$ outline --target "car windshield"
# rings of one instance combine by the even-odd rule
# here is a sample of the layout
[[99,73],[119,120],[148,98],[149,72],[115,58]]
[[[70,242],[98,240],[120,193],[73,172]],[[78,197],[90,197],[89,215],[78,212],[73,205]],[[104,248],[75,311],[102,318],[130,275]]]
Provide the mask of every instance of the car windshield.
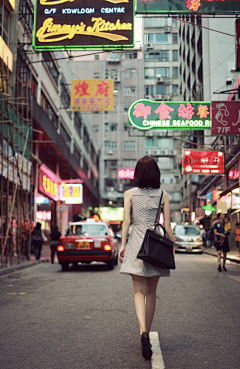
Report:
[[71,236],[87,234],[92,236],[97,235],[103,236],[108,235],[108,231],[105,225],[103,224],[73,224],[71,225],[70,225],[67,231],[66,236]]
[[179,235],[194,236],[200,236],[200,231],[198,227],[194,226],[177,225],[174,230],[175,231],[175,235]]

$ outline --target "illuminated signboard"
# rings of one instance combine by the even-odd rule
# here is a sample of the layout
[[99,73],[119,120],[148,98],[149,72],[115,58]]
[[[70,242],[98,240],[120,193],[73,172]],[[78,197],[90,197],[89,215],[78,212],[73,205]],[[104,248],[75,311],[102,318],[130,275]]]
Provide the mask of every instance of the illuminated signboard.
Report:
[[81,204],[83,201],[83,192],[82,188],[83,188],[82,184],[61,184],[60,187],[60,199],[61,201],[65,201],[66,204]]
[[114,97],[113,93],[114,85],[114,79],[108,79],[104,80],[100,79],[96,79],[94,80],[72,80],[71,89],[71,111],[109,111],[114,110]]
[[41,192],[48,197],[56,201],[59,200],[59,193],[61,180],[52,172],[48,168],[43,165],[41,165],[39,169],[39,191]]
[[211,129],[210,106],[210,102],[167,102],[151,101],[146,99],[142,99],[134,102],[130,107],[128,111],[128,116],[129,122],[139,130],[148,130],[152,128],[168,130],[170,129],[181,130],[188,130]]
[[240,71],[240,19],[236,19],[236,70],[239,71]]
[[202,13],[206,14],[219,13],[230,13],[239,12],[239,1],[233,0],[184,0],[137,0],[137,6],[136,13],[142,14],[147,13]]
[[184,173],[189,174],[209,175],[218,174],[224,174],[224,155],[222,152],[214,151],[205,151],[207,150],[202,151],[198,150],[187,149],[183,151],[183,163]]
[[118,178],[123,179],[133,179],[134,175],[135,169],[119,169],[118,172]]
[[35,4],[33,42],[33,46],[36,51],[46,50],[91,48],[115,49],[134,46],[133,28],[134,24],[134,0],[36,0]]
[[106,221],[123,221],[124,217],[124,209],[123,207],[115,208],[107,207],[103,207],[99,209],[100,213],[100,216],[101,220]]
[[236,135],[240,134],[240,101],[212,101],[212,135]]

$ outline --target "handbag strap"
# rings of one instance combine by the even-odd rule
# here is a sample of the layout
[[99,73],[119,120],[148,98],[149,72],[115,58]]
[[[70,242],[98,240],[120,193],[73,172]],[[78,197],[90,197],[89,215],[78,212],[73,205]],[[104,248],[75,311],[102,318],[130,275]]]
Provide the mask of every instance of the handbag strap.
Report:
[[162,192],[159,203],[157,211],[156,218],[154,223],[154,227],[156,224],[159,224],[159,216],[160,216],[159,212],[161,212],[162,208],[161,206],[163,194],[163,190]]

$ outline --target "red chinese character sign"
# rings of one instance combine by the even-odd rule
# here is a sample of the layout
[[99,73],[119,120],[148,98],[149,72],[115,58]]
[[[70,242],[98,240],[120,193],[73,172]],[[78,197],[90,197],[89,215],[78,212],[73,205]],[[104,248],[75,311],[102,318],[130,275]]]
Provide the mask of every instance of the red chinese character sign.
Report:
[[130,107],[128,113],[129,122],[134,126],[140,130],[148,130],[153,128],[158,129],[173,129],[177,130],[192,129],[211,129],[210,106],[210,102],[167,102],[151,101],[146,99],[142,99],[134,102]]
[[41,165],[39,169],[39,174],[38,178],[39,184],[39,191],[41,192],[48,197],[56,201],[59,200],[61,179],[54,174],[53,172],[43,165]]
[[212,103],[212,135],[235,135],[240,134],[240,101],[216,101]]
[[114,97],[113,93],[114,85],[114,80],[110,79],[96,79],[92,80],[72,80],[71,91],[71,111],[110,111],[114,110]]
[[183,165],[184,173],[189,174],[207,175],[224,174],[224,153],[217,151],[206,151],[194,150],[183,150]]

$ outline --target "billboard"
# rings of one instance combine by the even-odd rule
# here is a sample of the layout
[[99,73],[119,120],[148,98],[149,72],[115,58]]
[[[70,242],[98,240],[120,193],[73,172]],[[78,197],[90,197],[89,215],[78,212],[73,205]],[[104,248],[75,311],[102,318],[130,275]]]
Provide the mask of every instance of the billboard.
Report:
[[134,0],[39,0],[35,0],[33,42],[33,46],[36,51],[64,49],[79,49],[83,48],[98,49],[114,49],[132,47],[134,46],[134,37],[133,33],[134,21]]
[[39,169],[38,182],[39,180],[39,191],[45,195],[46,196],[56,201],[59,200],[59,195],[61,179],[55,175],[52,171],[43,165],[41,165]]
[[240,134],[240,101],[216,101],[212,103],[212,135],[236,135]]
[[102,221],[123,221],[124,217],[124,209],[123,207],[115,208],[107,207],[103,207],[99,209],[100,214],[99,214]]
[[224,153],[217,151],[213,151],[185,149],[183,152],[183,164],[184,174],[188,174],[211,175],[222,174],[224,173]]
[[60,185],[60,199],[61,201],[65,201],[66,204],[81,204],[83,201],[83,185],[81,184],[66,184],[66,183]]
[[210,102],[175,102],[151,101],[146,99],[142,99],[134,102],[130,107],[128,111],[128,118],[130,123],[139,130],[148,130],[154,128],[167,130],[171,129],[180,130],[188,130],[211,129],[210,106]]
[[149,14],[160,13],[175,13],[208,14],[214,14],[218,13],[221,14],[239,12],[239,2],[235,0],[185,0],[187,1],[181,0],[137,0],[137,6],[136,13],[140,14],[144,14],[149,13]]
[[113,92],[114,86],[114,79],[95,79],[93,80],[72,80],[71,87],[71,99],[70,101],[71,111],[110,111],[114,110],[114,96]]
[[123,179],[133,179],[134,175],[135,169],[119,169],[118,172],[118,178]]

